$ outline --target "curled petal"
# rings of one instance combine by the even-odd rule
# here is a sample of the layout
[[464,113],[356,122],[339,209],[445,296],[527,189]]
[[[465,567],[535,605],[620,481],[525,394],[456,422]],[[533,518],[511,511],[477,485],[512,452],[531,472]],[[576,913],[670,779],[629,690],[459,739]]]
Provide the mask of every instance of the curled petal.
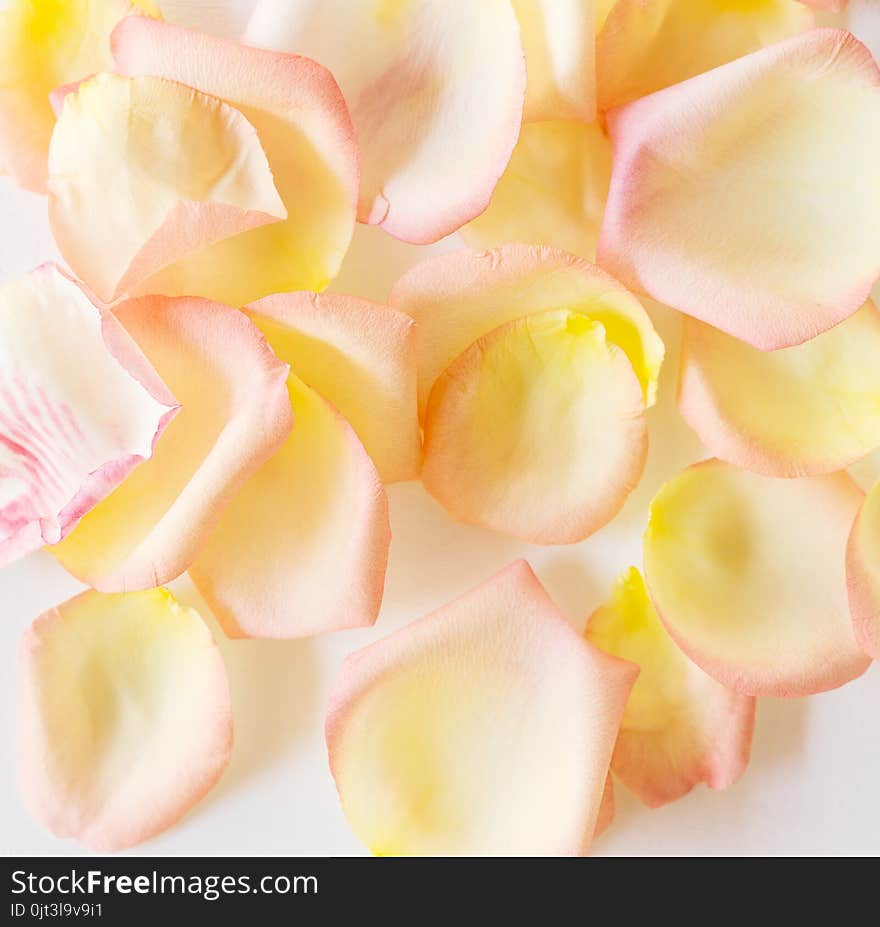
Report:
[[425,444],[422,477],[425,486],[456,519],[543,544],[573,543],[587,537],[615,516],[640,478],[648,449],[643,392],[626,354],[608,341],[602,324],[576,312],[558,311],[540,313],[508,323],[477,340],[439,377],[431,393],[425,419]]
[[880,314],[870,301],[858,313],[807,343],[766,353],[693,319],[686,319],[679,382],[679,409],[711,453],[726,461],[770,476],[791,477],[811,475],[843,469],[880,444]]
[[35,817],[58,837],[72,837],[95,851],[115,851],[140,843],[173,825],[214,786],[228,762],[232,745],[232,718],[226,669],[209,631],[195,610],[181,607],[166,590],[159,589],[111,596],[88,591],[43,614],[25,633],[21,645],[20,780],[25,799]]
[[355,430],[386,483],[417,478],[420,462],[420,443],[416,391],[416,331],[412,319],[404,313],[357,298],[339,295],[298,292],[267,297],[246,307],[249,316],[264,333],[276,354],[290,365],[300,379],[336,407]]
[[326,730],[330,763],[344,811],[359,838],[377,855],[581,855],[588,851],[602,800],[614,740],[636,669],[586,644],[566,623],[526,563],[521,560],[437,612],[348,657],[331,692]]
[[617,0],[597,40],[596,56],[599,105],[603,111],[639,98],[682,81],[810,28],[814,20],[810,11],[797,0],[752,0],[746,3],[732,3],[728,0],[655,0],[647,4],[642,0]]
[[786,347],[806,341],[855,313],[865,302],[880,271],[880,173],[875,166],[880,143],[880,71],[865,47],[846,32],[819,28],[757,52],[611,112],[608,119],[614,147],[614,169],[598,250],[600,263],[625,284],[764,350]]
[[253,126],[238,111],[218,100],[181,85],[154,77],[127,78],[103,73],[67,95],[50,147],[50,219],[59,247],[71,266],[102,300],[112,301],[183,254],[196,251],[217,240],[285,217],[285,210],[273,183],[272,173]]
[[0,14],[0,161],[24,188],[37,192],[46,192],[48,149],[56,119],[48,98],[54,89],[112,67],[110,36],[115,25],[134,10],[128,0],[12,0]]
[[487,210],[461,230],[463,238],[473,247],[493,247],[508,242],[526,242],[549,245],[593,260],[611,175],[611,145],[600,124],[571,121],[525,123],[507,169],[496,187]]
[[289,638],[373,624],[381,604],[390,538],[387,498],[375,468],[349,425],[315,392],[291,375],[288,384],[296,422],[284,446],[247,482],[221,516],[218,524],[190,569],[190,575],[229,636]]
[[483,210],[509,158],[519,132],[525,89],[525,70],[518,26],[509,0],[482,0],[478,3],[451,3],[446,0],[412,0],[408,2],[355,0],[261,0],[245,37],[250,44],[304,54],[331,69],[349,104],[363,158],[358,218],[406,241],[428,244],[456,230]]
[[140,351],[111,314],[102,315],[76,284],[52,265],[45,265],[22,279],[0,285],[0,565],[47,544],[55,544],[75,527],[81,517],[117,487],[141,462],[153,454],[153,446],[177,411],[178,405]]
[[880,481],[869,492],[855,521],[849,539],[847,551],[847,574],[849,599],[856,639],[867,654],[880,662]]
[[647,405],[653,405],[664,346],[639,302],[615,280],[586,261],[553,248],[516,244],[508,244],[485,252],[461,250],[424,261],[402,277],[392,290],[389,302],[412,316],[419,325],[418,346],[420,415],[424,413],[430,391],[441,373],[478,338],[507,323],[542,311],[561,310],[581,313],[602,324],[609,340],[625,352],[643,388]]
[[863,673],[869,663],[854,639],[846,593],[845,556],[847,537],[864,495],[846,473],[788,480],[767,478],[713,459],[689,468],[665,485],[652,503],[650,521],[644,537],[644,561],[647,585],[658,614],[675,641],[693,661],[724,685],[746,695],[793,696],[813,694],[840,686]]
[[239,110],[255,129],[270,166],[278,193],[286,209],[287,220],[263,226],[219,241],[185,257],[140,283],[138,293],[174,295],[196,294],[240,306],[271,293],[300,289],[322,290],[337,273],[353,232],[358,184],[358,152],[349,115],[336,82],[327,70],[309,59],[240,46],[224,40],[140,17],[129,17],[113,33],[113,47],[118,70],[125,75],[153,75],[175,81],[222,100]]
[[665,631],[647,595],[643,579],[634,567],[616,581],[610,601],[591,616],[585,633],[588,640],[605,651],[640,666],[640,672],[627,705],[612,760],[612,771],[650,807],[657,807],[682,797],[701,781],[715,789],[723,789],[735,783],[748,764],[755,716],[755,699],[727,689],[694,664],[683,653]]
[[184,572],[238,488],[280,447],[291,430],[292,416],[286,388],[288,366],[276,358],[255,326],[236,309],[198,299],[153,297],[123,302],[113,311],[182,404],[180,412],[166,430],[151,459],[137,468],[128,479],[82,519],[76,529],[52,551],[73,575],[103,592],[115,592],[160,585]]
[[574,119],[587,122],[595,118],[595,44],[593,0],[512,0],[519,24],[526,61],[527,81],[524,115],[526,121]]

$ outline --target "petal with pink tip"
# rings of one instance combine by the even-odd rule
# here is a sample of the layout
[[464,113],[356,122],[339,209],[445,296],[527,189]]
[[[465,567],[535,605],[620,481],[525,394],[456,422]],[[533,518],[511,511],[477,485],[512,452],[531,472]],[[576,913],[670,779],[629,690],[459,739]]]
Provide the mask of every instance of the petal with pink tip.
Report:
[[524,124],[509,164],[497,186],[486,211],[460,230],[469,246],[487,248],[510,242],[526,242],[549,245],[593,260],[611,175],[611,145],[599,123],[584,123],[571,120]]
[[711,453],[726,461],[770,476],[789,477],[812,475],[843,469],[880,444],[880,314],[870,301],[855,315],[807,343],[766,353],[691,318],[685,321],[678,398],[680,411]]
[[151,457],[155,443],[177,411],[178,405],[129,336],[110,314],[103,315],[78,286],[53,265],[45,265],[25,277],[0,285],[0,565],[47,544],[55,544],[73,529],[81,517],[116,488],[142,461]]
[[438,379],[431,392],[426,413],[422,481],[454,518],[540,544],[576,543],[593,533],[614,517],[640,479],[648,449],[643,390],[624,351],[608,341],[603,324],[579,313],[560,310],[536,314],[500,326],[471,345]]
[[67,95],[52,139],[49,162],[50,219],[59,247],[69,264],[102,300],[112,301],[176,259],[220,239],[285,218],[285,208],[275,188],[270,167],[253,126],[234,108],[182,85],[154,77],[126,78],[103,73]]
[[413,319],[401,312],[351,296],[297,292],[267,297],[246,307],[249,316],[265,335],[276,354],[291,366],[299,378],[336,407],[356,432],[386,483],[417,478],[420,464],[420,443],[416,390],[416,333]]
[[255,326],[239,310],[198,299],[153,297],[121,303],[113,312],[180,401],[182,409],[165,432],[151,459],[135,470],[126,481],[84,517],[73,532],[51,550],[74,576],[107,593],[161,585],[186,570],[238,488],[282,445],[291,429],[292,415],[286,387],[288,366],[276,358]]
[[37,192],[46,192],[49,143],[56,120],[48,98],[56,87],[77,81],[112,67],[110,36],[115,24],[134,11],[128,0],[12,0],[0,13],[0,161],[24,188]]
[[597,40],[596,58],[599,105],[603,111],[621,105],[682,81],[810,28],[814,19],[810,11],[797,0],[750,0],[744,3],[720,0],[618,0],[611,11]]
[[273,293],[299,289],[322,290],[337,274],[354,229],[359,173],[358,150],[346,104],[332,75],[313,60],[241,46],[215,37],[140,17],[129,17],[113,33],[113,48],[119,72],[128,75],[152,75],[179,82],[222,100],[241,112],[254,128],[266,155],[288,219],[224,239],[180,259],[139,284],[138,294],[199,295],[239,306]]
[[509,0],[482,0],[478,3],[451,3],[446,0],[264,0],[258,4],[245,39],[251,44],[307,55],[329,68],[338,80],[350,108],[363,157],[359,221],[380,225],[393,236],[416,243],[430,243],[454,231],[483,210],[510,156],[519,131],[525,90],[525,68],[517,21]]
[[664,347],[643,307],[627,290],[597,267],[573,255],[547,247],[517,244],[508,244],[485,252],[461,250],[424,261],[405,274],[394,287],[388,302],[411,315],[418,325],[419,404],[422,417],[431,389],[444,370],[475,341],[500,326],[535,313],[552,310],[578,312],[603,325],[609,341],[624,350],[642,386],[647,405],[653,405]]
[[218,524],[190,569],[190,575],[230,637],[290,638],[373,624],[381,605],[390,537],[387,498],[375,468],[349,425],[315,392],[291,374],[288,384],[296,424],[283,447],[247,482],[221,516]]
[[21,645],[20,782],[25,799],[33,815],[59,838],[74,838],[94,851],[114,851],[133,846],[171,827],[214,786],[229,761],[232,745],[232,717],[227,676],[219,651],[197,611],[180,606],[165,589],[110,595],[87,591],[40,616],[25,633]]
[[853,525],[847,548],[847,575],[850,606],[856,638],[865,652],[875,660],[880,661],[880,480],[869,492]]
[[689,660],[665,631],[647,595],[643,579],[637,569],[632,568],[615,582],[610,600],[593,614],[584,633],[589,641],[604,651],[638,665],[641,671],[628,701],[612,760],[612,770],[648,807],[657,807],[682,797],[701,781],[716,789],[725,789],[738,780],[748,764],[755,716],[755,699],[727,689]]
[[523,117],[525,121],[561,120],[570,119],[588,122],[595,118],[595,17],[593,0],[512,0],[519,24],[526,61],[527,77],[526,97]]
[[875,166],[880,143],[880,70],[865,47],[846,32],[820,28],[762,50],[613,111],[608,120],[614,147],[614,170],[598,250],[600,264],[628,285],[764,350],[800,344],[842,321],[862,307],[880,273],[880,173]]
[[655,607],[668,632],[691,659],[720,683],[746,695],[791,696],[808,695],[837,687],[861,675],[870,663],[855,641],[848,605],[845,554],[850,529],[864,494],[845,472],[798,479],[773,479],[712,459],[691,467],[666,484],[652,502],[650,522],[644,537],[645,578]]
[[613,744],[636,669],[585,643],[564,620],[525,561],[516,562],[463,597],[346,659],[331,693],[326,728],[330,764],[346,817],[361,840],[377,855],[583,855],[589,849],[603,797]]

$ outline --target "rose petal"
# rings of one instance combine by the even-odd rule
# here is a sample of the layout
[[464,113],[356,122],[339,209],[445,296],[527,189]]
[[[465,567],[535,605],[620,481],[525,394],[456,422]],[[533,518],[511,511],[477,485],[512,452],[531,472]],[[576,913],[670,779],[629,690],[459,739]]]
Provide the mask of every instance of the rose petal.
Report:
[[598,812],[593,838],[595,840],[607,831],[613,822],[615,811],[615,798],[613,780],[611,773],[608,773],[602,795]]
[[277,189],[287,210],[287,220],[220,241],[171,265],[139,285],[138,292],[172,295],[197,294],[238,306],[272,293],[299,289],[322,290],[337,273],[353,233],[358,183],[358,151],[346,105],[331,73],[311,60],[240,46],[218,38],[134,16],[121,22],[113,34],[113,47],[119,71],[129,75],[150,74],[176,81],[221,99],[239,109],[256,130],[271,167]]
[[666,633],[647,595],[643,579],[634,567],[617,580],[609,601],[591,616],[584,635],[600,649],[640,666],[640,673],[628,702],[612,760],[612,769],[648,807],[657,807],[682,797],[701,781],[715,789],[725,789],[738,780],[748,764],[755,716],[755,699],[726,689],[689,660]]
[[615,517],[641,476],[647,452],[647,430],[642,389],[624,352],[608,341],[602,324],[580,313],[561,310],[537,314],[505,324],[479,339],[449,366],[433,386],[425,418],[425,443],[422,479],[425,486],[456,519],[542,544],[577,543]]
[[880,661],[880,481],[878,481],[868,494],[854,523],[847,547],[847,572],[849,599],[853,621],[855,637],[865,652],[875,660]]
[[693,466],[666,484],[652,503],[650,522],[644,538],[645,576],[654,605],[664,625],[685,653],[719,682],[745,695],[803,696],[832,689],[860,675],[869,664],[854,638],[846,595],[845,552],[848,533],[864,495],[846,473],[787,480],[768,478],[713,460]]
[[25,633],[21,646],[20,781],[25,799],[33,815],[59,838],[73,837],[94,851],[114,851],[140,843],[173,825],[214,786],[229,761],[232,743],[232,718],[226,668],[207,628],[196,612],[180,606],[166,590],[157,590],[108,596],[90,590],[41,615]]
[[487,210],[460,231],[469,246],[487,248],[515,241],[549,245],[593,260],[611,175],[611,148],[609,140],[598,123],[584,123],[575,121],[525,123],[507,169],[496,187]]
[[478,338],[509,322],[539,312],[556,309],[582,313],[603,325],[609,340],[624,350],[643,388],[648,405],[653,405],[664,347],[640,303],[602,270],[572,255],[546,247],[510,244],[485,252],[461,250],[424,261],[404,275],[394,287],[388,302],[410,314],[418,322],[419,386],[420,415],[424,413],[430,391],[441,373]]
[[5,10],[0,10],[0,160],[22,186],[36,192],[45,192],[47,180],[47,157],[55,116],[49,102],[49,95],[55,88],[111,68],[110,33],[120,19],[134,11],[128,0],[12,0]]
[[50,220],[60,250],[77,274],[105,301],[112,301],[175,259],[219,239],[286,217],[285,210],[273,183],[272,174],[254,128],[236,109],[180,84],[152,77],[126,78],[103,73],[67,96],[50,145]]
[[526,563],[521,560],[439,611],[348,657],[331,693],[326,727],[330,763],[344,810],[358,837],[377,855],[581,855],[587,851],[598,818],[613,742],[636,669],[588,645],[566,623]]
[[359,220],[381,226],[393,236],[416,243],[430,243],[456,230],[483,210],[509,158],[519,132],[525,88],[525,69],[517,21],[509,0],[482,0],[478,3],[450,3],[446,0],[417,0],[410,2],[363,0],[267,0],[258,4],[245,39],[251,44],[304,54],[331,68],[350,106],[363,157]]
[[163,18],[168,21],[190,29],[194,29],[236,40],[240,38],[245,29],[254,4],[254,0],[191,0],[160,0]]
[[880,273],[880,173],[876,166],[880,140],[880,72],[867,50],[846,32],[821,28],[780,43],[611,112],[609,122],[614,148],[614,171],[598,249],[600,263],[624,283],[764,350],[785,347],[806,341],[858,311]]
[[416,390],[416,332],[412,319],[403,313],[361,299],[334,294],[299,292],[267,297],[248,306],[248,314],[266,336],[275,353],[295,370],[299,378],[336,407],[353,427],[386,483],[417,478],[420,464],[420,443]]
[[858,313],[808,343],[765,353],[694,319],[686,319],[679,382],[679,407],[682,414],[712,454],[733,464],[771,476],[790,477],[813,475],[843,469],[880,444],[880,314],[870,301]]
[[526,59],[527,81],[524,115],[525,121],[575,119],[589,121],[595,118],[595,45],[593,0],[512,0],[519,24]]
[[728,0],[654,0],[650,4],[640,0],[617,0],[597,40],[596,57],[599,104],[602,111],[629,102],[699,74],[810,28],[814,19],[810,11],[797,0],[753,0],[747,3],[732,3]]
[[844,10],[847,6],[849,0],[799,0],[805,5],[814,9],[836,12]]
[[378,473],[349,425],[318,394],[291,375],[288,385],[296,423],[285,445],[252,477],[225,510],[217,526],[190,569],[190,575],[230,637],[290,638],[373,624],[381,605],[390,536],[387,500]]
[[229,307],[196,299],[154,297],[124,302],[113,311],[182,404],[182,410],[167,429],[151,460],[139,466],[119,488],[84,517],[75,530],[52,551],[73,575],[103,592],[114,592],[159,585],[176,577],[187,568],[238,488],[280,447],[291,430],[292,416],[285,383],[289,367],[274,356],[258,330],[243,314]]
[[177,411],[178,405],[141,353],[111,314],[103,316],[77,285],[52,265],[45,265],[23,278],[0,285],[0,565],[47,544],[56,543],[75,527],[80,518],[124,480],[144,460],[153,454],[153,446]]

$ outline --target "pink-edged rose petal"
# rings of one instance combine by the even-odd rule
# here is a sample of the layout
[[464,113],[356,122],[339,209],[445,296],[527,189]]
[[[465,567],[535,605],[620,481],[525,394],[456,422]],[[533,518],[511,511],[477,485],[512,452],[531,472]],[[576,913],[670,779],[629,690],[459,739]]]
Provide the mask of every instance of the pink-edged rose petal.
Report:
[[245,36],[250,44],[306,55],[328,67],[339,82],[349,106],[362,152],[362,177],[358,217],[361,221],[379,225],[396,237],[416,243],[432,242],[454,231],[483,210],[509,158],[519,132],[525,89],[525,68],[518,24],[510,0],[481,0],[477,3],[442,0],[382,0],[261,0]]
[[606,791],[608,765],[623,709],[636,674],[635,668],[586,644],[564,620],[526,563],[519,561],[450,604],[346,659],[330,696],[326,730],[330,764],[346,817],[361,840],[377,855],[582,855],[588,851]]
[[21,644],[20,781],[25,800],[34,816],[59,838],[74,838],[93,851],[113,851],[133,846],[171,827],[214,786],[229,761],[232,744],[232,718],[227,674],[219,652],[199,613],[179,605],[166,590],[158,589],[110,596],[89,590],[40,616],[25,633]]
[[133,341],[111,314],[102,314],[77,285],[53,265],[45,265],[25,277],[0,285],[0,565],[45,545],[57,543],[76,526],[81,517],[116,488],[141,462],[151,457],[155,443],[177,411],[177,403]]
[[849,598],[855,635],[863,650],[875,660],[880,661],[880,481],[878,481],[867,495],[852,528],[847,549],[847,574]]
[[781,42],[610,112],[608,121],[614,147],[614,169],[598,250],[599,263],[625,284],[764,350],[800,344],[844,320],[862,307],[880,273],[880,171],[876,170],[880,141],[880,70],[866,48],[846,31],[819,28]]
[[691,659],[722,684],[746,695],[797,696],[813,694],[840,686],[862,674],[870,663],[855,641],[847,598],[846,557],[847,538],[864,494],[845,472],[797,479],[769,478],[714,459],[690,467],[665,485],[652,502],[650,521],[644,537],[645,578],[655,607],[668,632]]
[[641,667],[627,706],[612,759],[612,771],[650,807],[657,807],[680,798],[702,781],[714,789],[725,789],[738,780],[748,764],[755,717],[756,699],[728,690],[687,658],[665,631],[649,599],[643,579],[634,567],[616,581],[610,600],[590,617],[585,633],[588,640],[601,649]]
[[189,565],[235,492],[284,442],[291,429],[292,415],[286,387],[288,367],[274,355],[257,328],[237,309],[199,299],[152,297],[120,303],[113,312],[183,406],[166,430],[151,459],[137,468],[127,480],[82,519],[76,529],[52,550],[64,566],[78,578],[107,593],[160,585],[180,575]]

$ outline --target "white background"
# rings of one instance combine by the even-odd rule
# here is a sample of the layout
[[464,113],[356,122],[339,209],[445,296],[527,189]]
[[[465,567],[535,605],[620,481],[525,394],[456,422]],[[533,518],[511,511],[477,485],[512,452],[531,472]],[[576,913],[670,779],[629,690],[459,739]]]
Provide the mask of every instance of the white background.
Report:
[[[544,549],[453,523],[415,482],[390,487],[393,538],[384,604],[376,628],[301,641],[227,641],[185,577],[170,586],[181,600],[200,609],[219,641],[230,674],[235,720],[235,747],[232,762],[217,787],[176,827],[130,852],[134,854],[251,854],[356,855],[366,853],[342,816],[327,764],[323,738],[324,707],[331,682],[344,656],[454,598],[517,557],[527,557],[561,609],[578,629],[606,595],[613,578],[630,564],[640,564],[640,537],[646,523],[648,502],[665,480],[706,453],[678,416],[673,402],[679,328],[674,312],[650,307],[668,351],[658,407],[649,412],[651,447],[644,479],[616,520],[581,545]],[[594,845],[596,855],[880,854],[880,668],[875,663],[865,676],[842,689],[808,699],[760,699],[751,763],[739,784],[720,794],[701,786],[681,800],[658,810],[647,810],[617,781],[617,811],[613,827]],[[20,634],[40,612],[76,593],[81,587],[42,551],[0,572],[0,851],[13,854],[77,854],[77,844],[56,839],[33,821],[20,801],[16,776],[17,650]],[[49,232],[44,199],[17,190],[8,179],[0,178],[0,279],[10,278],[58,256]],[[378,231],[360,227],[335,289],[382,301],[399,273],[426,256],[461,244],[454,239],[426,249],[403,245]],[[880,473],[880,453],[853,470],[865,487]],[[202,3],[201,7],[237,9],[228,1]]]

